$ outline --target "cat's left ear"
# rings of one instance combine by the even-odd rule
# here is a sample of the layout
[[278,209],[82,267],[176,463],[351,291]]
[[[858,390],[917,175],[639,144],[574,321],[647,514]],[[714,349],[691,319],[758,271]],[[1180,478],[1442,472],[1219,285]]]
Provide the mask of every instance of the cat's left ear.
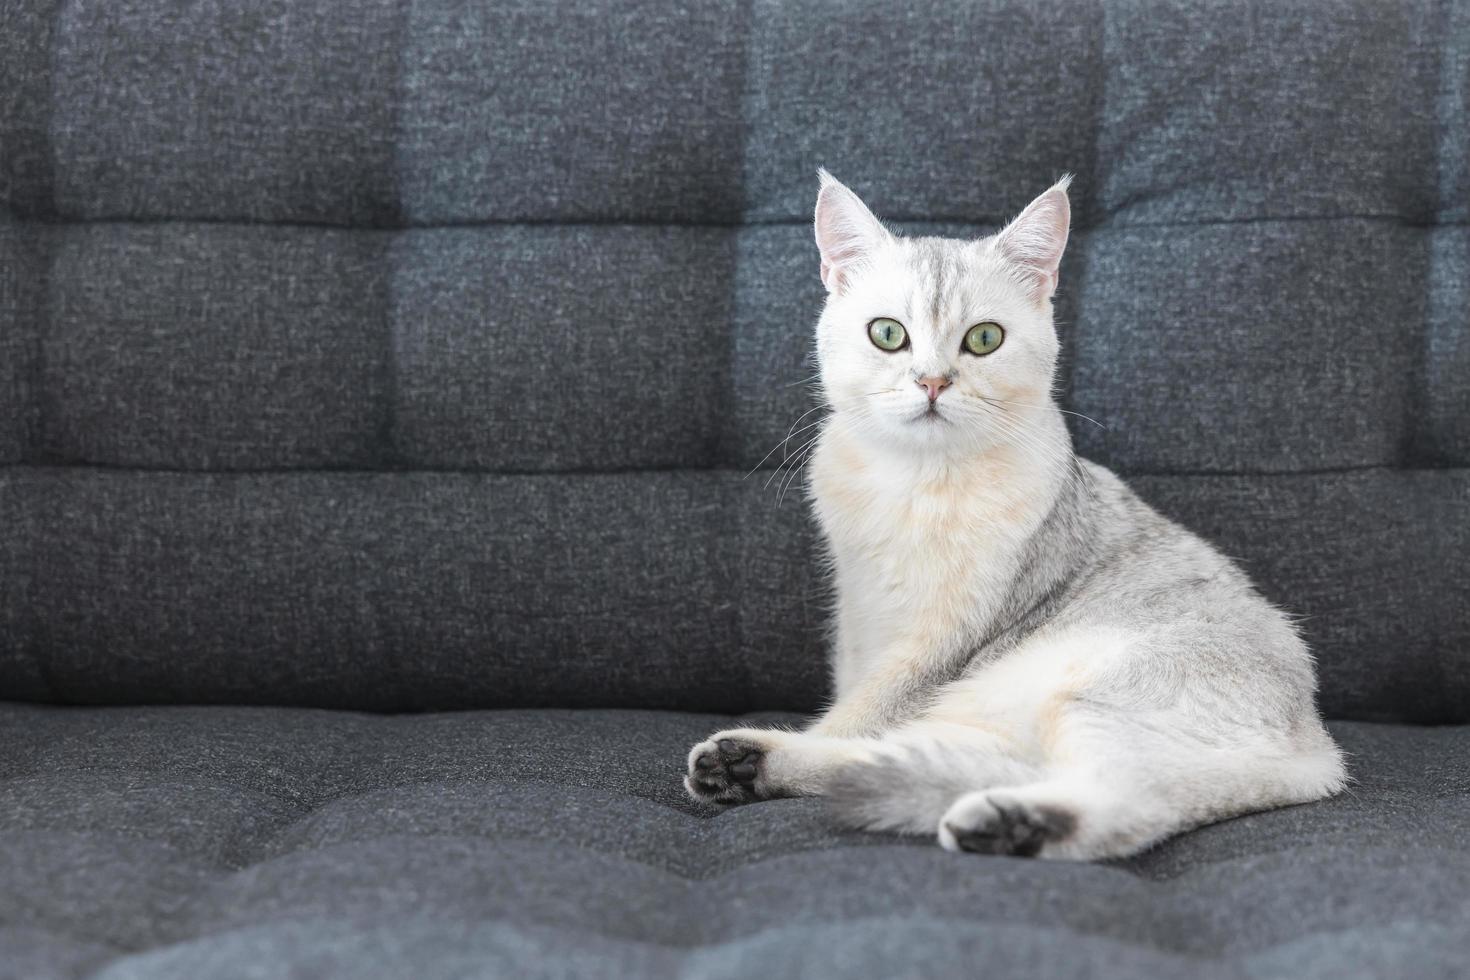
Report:
[[1025,210],[996,236],[995,247],[1002,256],[1021,269],[1031,287],[1033,300],[1039,304],[1050,298],[1057,287],[1060,261],[1067,242],[1070,223],[1070,207],[1067,190],[1072,178],[1067,175],[1028,205]]

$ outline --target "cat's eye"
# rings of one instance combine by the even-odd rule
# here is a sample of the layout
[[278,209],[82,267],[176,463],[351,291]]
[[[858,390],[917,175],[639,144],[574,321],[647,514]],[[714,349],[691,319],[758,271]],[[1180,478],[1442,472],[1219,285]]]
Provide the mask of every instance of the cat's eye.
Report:
[[992,322],[985,322],[973,326],[965,335],[963,342],[964,349],[970,353],[981,356],[991,353],[1000,346],[1004,338],[1004,330],[999,324]]
[[868,334],[873,344],[882,350],[889,352],[895,352],[906,346],[908,341],[906,330],[899,322],[890,318],[879,317],[871,321],[868,327]]

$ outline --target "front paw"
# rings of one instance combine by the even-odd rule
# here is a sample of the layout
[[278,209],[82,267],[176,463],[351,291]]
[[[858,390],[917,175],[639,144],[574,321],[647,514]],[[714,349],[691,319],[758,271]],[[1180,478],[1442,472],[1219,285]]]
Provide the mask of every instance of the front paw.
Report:
[[763,798],[757,787],[765,757],[765,748],[746,732],[721,732],[694,747],[688,758],[688,773],[684,781],[687,792],[696,800],[730,805],[749,802]]

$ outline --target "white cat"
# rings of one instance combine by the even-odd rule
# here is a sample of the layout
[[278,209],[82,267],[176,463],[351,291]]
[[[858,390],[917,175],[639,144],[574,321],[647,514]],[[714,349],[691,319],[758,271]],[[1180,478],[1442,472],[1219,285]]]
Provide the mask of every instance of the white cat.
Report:
[[811,463],[809,489],[832,558],[837,590],[832,706],[806,731],[740,729],[718,733],[691,751],[686,786],[696,798],[730,804],[790,795],[828,795],[840,820],[867,829],[936,834],[946,849],[1094,860],[1134,853],[1184,829],[1245,812],[1320,799],[1339,791],[1346,779],[1340,755],[1316,714],[1313,660],[1291,624],[1226,557],[1142,503],[1112,472],[1076,457],[1051,389],[1058,350],[1051,303],[1070,223],[1066,179],[1045,192],[998,235],[977,241],[898,237],[887,231],[855,194],[823,171],[814,224],[828,298],[816,332],[822,386],[830,411]]

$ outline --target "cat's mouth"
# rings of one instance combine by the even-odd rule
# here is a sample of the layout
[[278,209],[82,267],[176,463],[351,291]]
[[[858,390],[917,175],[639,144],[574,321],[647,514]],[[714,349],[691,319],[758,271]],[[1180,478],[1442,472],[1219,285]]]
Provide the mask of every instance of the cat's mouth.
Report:
[[940,411],[937,404],[931,403],[910,419],[910,422],[917,424],[929,424],[946,423],[949,421]]

